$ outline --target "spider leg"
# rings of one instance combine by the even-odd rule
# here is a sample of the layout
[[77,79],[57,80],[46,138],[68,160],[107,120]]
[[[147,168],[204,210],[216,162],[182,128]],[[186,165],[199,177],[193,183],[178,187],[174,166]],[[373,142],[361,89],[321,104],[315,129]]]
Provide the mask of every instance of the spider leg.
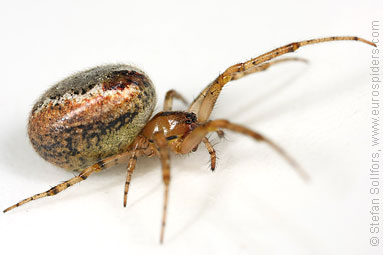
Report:
[[159,132],[158,132],[154,134],[155,142],[158,147],[158,150],[162,168],[162,173],[164,185],[164,198],[163,211],[161,228],[160,237],[160,241],[161,245],[163,243],[165,227],[166,223],[167,212],[168,198],[169,191],[170,177],[170,161],[169,150],[167,146],[167,142],[164,134]]
[[174,90],[169,90],[166,94],[164,103],[164,107],[163,111],[170,111],[172,110],[173,98],[180,100],[186,105],[188,104],[187,100],[181,95]]
[[304,180],[308,180],[309,177],[291,156],[290,156],[280,147],[275,143],[266,137],[261,134],[257,132],[240,125],[232,123],[227,120],[212,120],[198,126],[190,133],[184,138],[180,146],[180,153],[186,154],[186,153],[190,152],[192,148],[194,148],[196,144],[200,143],[206,135],[206,134],[210,132],[214,132],[218,129],[226,129],[249,136],[260,142],[265,142],[286,160],[297,172]]
[[129,159],[129,161],[127,169],[127,175],[124,190],[124,195],[123,206],[126,207],[127,201],[127,197],[131,180],[132,175],[136,165],[137,159],[136,151],[137,147],[136,148],[136,149],[132,151],[132,153]]
[[252,67],[242,72],[234,73],[231,80],[236,80],[242,78],[247,75],[267,70],[269,67],[275,64],[276,64],[289,61],[298,61],[306,63],[308,63],[307,59],[295,57],[290,57],[292,58],[284,58],[268,62],[258,65]]
[[[234,79],[245,75],[240,74],[245,73],[249,70],[265,62],[290,52],[294,52],[299,48],[310,44],[314,44],[331,41],[348,40],[360,41],[376,47],[375,44],[362,38],[350,36],[338,36],[336,37],[329,37],[302,41],[291,43],[268,52],[250,60],[245,62],[234,65],[228,68],[211,83],[205,88],[193,102],[189,108],[189,111],[197,114],[199,122],[202,122],[208,120],[223,86],[230,81]],[[277,62],[270,62],[270,66],[265,66],[259,69],[255,69],[252,73],[266,69]]]
[[147,148],[147,145],[145,145],[146,140],[142,136],[138,136],[131,146],[130,150],[128,151],[129,155],[129,159],[127,169],[127,174],[124,189],[124,193],[123,206],[126,207],[127,203],[127,197],[133,172],[135,169],[136,164],[137,160],[137,157],[144,155],[148,155],[144,153]]
[[204,137],[202,140],[203,143],[205,144],[206,148],[208,151],[210,155],[211,161],[211,170],[214,171],[216,166],[216,152],[213,147],[210,143],[207,137]]
[[[208,114],[201,110],[202,104],[209,96],[214,98],[216,101],[218,97],[222,88],[227,82],[220,85],[221,86],[218,92],[214,96],[213,88],[218,86],[214,84],[218,78],[208,85],[193,102],[191,106],[189,107],[189,111],[196,113],[199,117],[199,121],[202,121],[201,114]],[[247,75],[266,70],[271,66],[282,62],[293,61],[299,61],[307,63],[308,61],[302,58],[286,58],[278,60],[272,61],[258,65],[256,65],[242,72],[237,72],[232,74],[231,80],[237,80]],[[212,110],[211,108],[209,115],[205,118],[208,119]],[[210,106],[214,107],[215,102]]]
[[95,164],[89,167],[82,171],[79,175],[72,178],[62,183],[57,185],[46,191],[38,194],[36,194],[19,202],[14,205],[9,207],[3,211],[4,213],[29,202],[33,200],[36,200],[44,197],[51,196],[55,195],[64,190],[75,184],[84,180],[88,178],[92,173],[100,171],[103,169],[103,161],[100,162]]
[[64,182],[59,184],[44,192],[36,194],[19,202],[14,205],[9,207],[3,211],[4,213],[29,202],[35,200],[45,197],[55,195],[63,191],[77,183],[85,180],[93,173],[98,172],[107,168],[109,168],[119,163],[120,159],[128,156],[131,152],[129,151],[124,153],[110,157],[100,161],[97,163],[81,171],[79,175],[72,178]]

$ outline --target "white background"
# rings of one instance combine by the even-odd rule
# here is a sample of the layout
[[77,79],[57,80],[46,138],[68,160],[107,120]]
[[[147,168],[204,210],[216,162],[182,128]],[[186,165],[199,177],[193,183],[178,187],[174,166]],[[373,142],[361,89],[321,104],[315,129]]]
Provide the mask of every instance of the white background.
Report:
[[[212,136],[219,158],[217,169],[213,174],[209,169],[209,156],[203,146],[194,154],[172,158],[172,175],[168,219],[164,245],[159,245],[160,222],[163,196],[159,159],[140,159],[133,177],[127,208],[122,207],[123,186],[126,174],[124,165],[98,174],[56,196],[36,201],[0,216],[0,248],[2,254],[32,253],[45,254],[74,254],[87,252],[95,254],[381,254],[382,248],[371,248],[369,244],[370,203],[368,173],[370,165],[370,84],[369,71],[372,47],[358,42],[334,42],[302,48],[289,56],[305,57],[310,64],[288,63],[276,66],[265,72],[227,84],[211,118],[225,118],[258,130],[279,143],[304,167],[311,177],[310,183],[304,183],[280,157],[266,145],[254,143],[251,139],[228,132],[225,141]],[[145,70],[155,83],[158,95],[157,111],[161,109],[166,91],[175,88],[191,101],[201,89],[227,67],[293,41],[336,35],[355,35],[371,39],[371,21],[383,17],[381,1],[321,1],[310,3],[306,1],[209,1],[189,1],[186,5],[175,1],[74,1],[3,1],[0,5],[0,68],[1,72],[0,115],[0,205],[1,209],[72,177],[73,173],[63,171],[43,161],[30,146],[26,132],[28,114],[38,96],[52,84],[74,72],[103,63],[132,63]]]

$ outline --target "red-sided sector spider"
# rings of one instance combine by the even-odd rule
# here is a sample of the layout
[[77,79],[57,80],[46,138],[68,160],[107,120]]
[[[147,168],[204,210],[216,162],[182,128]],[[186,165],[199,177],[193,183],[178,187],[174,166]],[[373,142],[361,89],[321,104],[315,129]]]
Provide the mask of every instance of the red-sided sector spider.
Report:
[[211,132],[217,132],[221,137],[224,129],[247,135],[260,142],[265,142],[290,163],[304,179],[309,178],[293,159],[274,142],[258,132],[224,119],[208,120],[223,86],[229,82],[257,72],[266,70],[271,66],[282,62],[302,60],[297,58],[288,58],[270,61],[275,58],[290,52],[294,52],[300,47],[307,45],[330,41],[347,40],[359,41],[377,47],[374,43],[358,37],[350,36],[338,36],[303,41],[291,43],[244,62],[229,67],[203,90],[186,111],[172,111],[173,98],[183,101],[186,105],[186,100],[174,90],[167,92],[165,99],[163,111],[151,116],[156,103],[156,94],[151,81],[140,69],[127,65],[111,65],[99,66],[73,75],[56,84],[44,93],[33,107],[29,118],[28,135],[35,150],[46,160],[62,168],[81,171],[78,175],[43,192],[27,198],[4,210],[6,212],[36,199],[55,195],[73,185],[86,179],[92,174],[117,164],[124,158],[128,158],[127,174],[124,191],[123,205],[126,206],[128,192],[137,157],[145,156],[150,157],[155,156],[160,157],[164,187],[164,200],[160,240],[162,244],[164,237],[170,179],[170,152],[177,154],[187,154],[196,150],[198,145],[203,142],[211,158],[211,170],[215,170],[216,158],[215,152],[206,135]]

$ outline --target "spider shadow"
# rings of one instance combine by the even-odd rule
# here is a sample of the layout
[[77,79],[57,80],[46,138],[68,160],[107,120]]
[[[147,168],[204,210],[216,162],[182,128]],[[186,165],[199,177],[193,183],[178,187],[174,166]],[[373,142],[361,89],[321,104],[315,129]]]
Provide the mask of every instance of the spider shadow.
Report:
[[325,83],[328,85],[317,88],[313,91],[305,91],[304,97],[302,94],[297,94],[293,96],[290,96],[288,100],[282,100],[279,104],[272,107],[258,114],[252,118],[248,118],[247,121],[250,123],[258,123],[265,120],[269,121],[282,115],[287,112],[292,111],[291,105],[294,105],[298,107],[297,112],[301,109],[308,109],[314,107],[319,104],[323,103],[323,99],[330,100],[337,100],[351,91],[353,88],[359,85],[353,81],[358,78],[359,73],[347,78],[343,78],[342,80],[330,80],[330,81],[323,79],[323,83]]
[[[94,187],[90,190],[98,191],[97,190],[109,189],[116,187],[121,187],[121,195],[125,184],[127,169],[128,162],[124,162],[116,166],[114,166],[109,169],[105,169],[105,171],[101,171],[97,176],[98,182],[103,182],[103,184]],[[132,188],[137,185],[137,181],[156,171],[160,171],[160,163],[158,159],[154,158],[148,158],[142,157],[138,159],[132,178],[130,187]],[[159,178],[157,183],[152,183],[149,187],[150,189],[139,195],[139,198],[135,197],[128,197],[128,201],[127,208],[131,208],[140,202],[146,197],[152,194],[161,186],[162,182],[162,178]],[[105,179],[112,179],[112,181],[104,182]],[[113,203],[115,202],[113,199]]]
[[[230,116],[237,118],[243,116],[244,114],[248,114],[248,110],[260,105],[269,99],[277,94],[279,94],[288,89],[292,87],[299,79],[309,68],[310,63],[306,63],[303,68],[300,68],[300,70],[295,71],[292,75],[287,77],[283,80],[278,83],[273,85],[272,88],[263,94],[259,95],[256,99],[245,100],[249,102],[245,105],[237,108],[235,108],[236,110],[229,113]],[[272,116],[276,117],[283,114],[283,112],[288,111],[288,108],[284,107],[283,108],[278,106],[278,111],[275,112],[279,113]],[[236,96],[233,97],[240,98],[244,96]],[[253,123],[255,121],[248,121],[249,123]],[[249,98],[247,95],[245,98]]]
[[0,144],[0,150],[1,162],[4,167],[3,172],[5,170],[11,172],[12,175],[18,175],[22,178],[30,179],[39,176],[38,171],[33,171],[29,170],[33,167],[40,168],[46,168],[48,164],[43,161],[36,153],[33,149],[29,141],[27,134],[26,128],[20,128],[26,125],[19,122],[15,124],[14,128],[10,129],[10,132],[6,134],[5,138]]

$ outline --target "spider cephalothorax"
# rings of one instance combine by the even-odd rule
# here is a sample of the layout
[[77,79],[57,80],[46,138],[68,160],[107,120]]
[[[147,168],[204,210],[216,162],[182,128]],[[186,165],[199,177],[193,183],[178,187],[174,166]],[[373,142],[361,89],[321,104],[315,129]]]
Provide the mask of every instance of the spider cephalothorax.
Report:
[[[196,116],[194,113],[177,111],[165,111],[157,114],[149,121],[141,133],[143,135],[152,142],[155,138],[152,136],[156,133],[159,132],[163,134],[168,142],[169,145],[173,145],[176,141],[180,141],[187,136],[190,132],[196,128],[198,124]],[[180,148],[170,146],[169,148],[175,153],[179,153]]]
[[265,70],[275,64],[287,61],[305,61],[298,58],[288,58],[271,61],[272,59],[296,50],[302,46],[330,41],[343,40],[361,41],[376,47],[373,43],[358,37],[347,36],[345,37],[328,37],[291,43],[244,62],[229,67],[203,90],[186,111],[172,111],[172,103],[174,98],[187,102],[182,96],[173,90],[166,94],[163,111],[150,118],[156,102],[156,95],[150,79],[139,69],[126,65],[109,65],[96,67],[73,75],[55,85],[45,93],[33,107],[29,121],[28,133],[35,150],[46,160],[58,166],[71,170],[81,170],[80,174],[46,191],[23,200],[3,211],[6,212],[33,200],[54,195],[87,178],[92,174],[119,163],[122,158],[128,158],[127,175],[124,192],[124,206],[126,206],[129,186],[138,156],[159,156],[161,163],[165,188],[163,213],[160,239],[162,243],[164,236],[170,179],[170,152],[177,154],[187,154],[195,150],[202,141],[211,155],[211,170],[215,169],[216,158],[214,149],[206,136],[209,132],[217,132],[220,137],[224,129],[240,133],[251,137],[258,141],[267,143],[291,164],[304,179],[308,178],[291,157],[272,141],[259,133],[250,129],[223,119],[208,120],[224,84],[250,74]]

